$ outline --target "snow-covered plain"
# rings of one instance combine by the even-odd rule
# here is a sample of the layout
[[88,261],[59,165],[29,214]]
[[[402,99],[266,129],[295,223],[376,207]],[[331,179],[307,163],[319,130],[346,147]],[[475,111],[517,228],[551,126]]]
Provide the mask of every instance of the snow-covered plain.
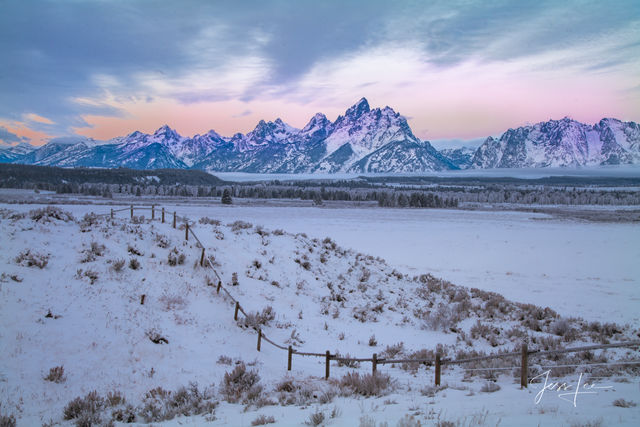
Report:
[[[281,343],[290,340],[306,351],[337,350],[364,357],[402,340],[407,349],[434,348],[437,343],[455,345],[455,334],[425,330],[414,320],[404,321],[403,313],[385,309],[377,322],[356,322],[348,313],[356,304],[376,301],[379,289],[392,302],[406,297],[411,308],[421,301],[412,300],[414,282],[393,277],[394,268],[412,274],[431,273],[459,284],[494,290],[523,302],[570,308],[571,303],[559,301],[557,285],[583,266],[589,273],[607,277],[612,295],[598,294],[597,279],[570,282],[584,311],[564,313],[611,322],[616,313],[636,330],[638,323],[626,299],[637,298],[637,292],[615,288],[615,277],[631,277],[630,287],[637,284],[638,227],[559,221],[533,214],[416,210],[239,207],[178,205],[175,210],[195,220],[205,215],[226,224],[241,220],[292,233],[305,232],[310,238],[330,236],[341,246],[388,259],[388,267],[354,253],[341,257],[331,253],[325,268],[317,259],[321,249],[304,236],[269,234],[261,237],[255,228],[232,232],[229,227],[198,224],[195,229],[219,263],[224,284],[229,284],[233,270],[239,273],[241,285],[230,289],[250,312],[273,304],[280,327],[270,326],[267,334]],[[200,252],[192,242],[183,242],[184,232],[159,224],[128,225],[128,212],[120,212],[114,226],[94,225],[83,233],[75,223],[34,223],[26,219],[2,223],[3,241],[0,251],[5,274],[18,274],[22,283],[6,279],[0,284],[2,299],[0,343],[4,353],[0,367],[0,400],[3,410],[19,415],[19,425],[38,425],[49,420],[59,421],[65,403],[94,389],[103,394],[117,388],[134,403],[144,392],[158,386],[171,390],[195,380],[202,386],[219,383],[232,366],[216,363],[221,355],[255,364],[268,391],[286,376],[286,354],[263,343],[263,352],[255,352],[255,333],[238,329],[232,319],[232,307],[204,284],[208,271],[192,267]],[[327,421],[327,425],[358,425],[364,416],[393,425],[407,414],[427,424],[445,420],[464,425],[570,425],[602,420],[605,425],[637,425],[640,420],[638,408],[617,408],[610,403],[617,398],[639,402],[640,386],[633,376],[625,383],[603,378],[602,386],[613,386],[594,395],[579,396],[576,406],[549,392],[538,405],[534,400],[539,384],[522,391],[509,373],[497,379],[502,389],[494,393],[480,393],[484,381],[463,382],[463,371],[446,369],[442,380],[450,387],[429,397],[421,391],[432,384],[433,369],[421,367],[416,374],[386,365],[379,368],[397,380],[397,390],[381,398],[336,397],[331,404],[253,407],[244,412],[242,405],[223,403],[216,409],[214,425],[248,425],[261,414],[274,416],[279,425],[302,425],[315,410],[328,414],[337,406],[341,415]],[[324,281],[345,275],[353,288],[364,266],[373,272],[364,290],[348,295],[347,310],[336,317],[321,314]],[[293,376],[308,379],[315,394],[323,392],[323,360],[294,357]],[[17,265],[14,257],[28,246],[52,256],[45,270]],[[114,272],[107,260],[132,257],[128,244],[141,251],[142,270]],[[64,364],[68,379],[62,385],[42,381],[49,368]],[[67,205],[62,207],[80,218],[87,212],[108,213],[110,206]],[[92,241],[105,242],[105,254],[87,263],[79,262]],[[188,257],[184,266],[167,267],[167,254],[174,245]],[[144,334],[155,327],[171,341],[169,345],[153,345]],[[538,265],[549,271],[549,288],[535,288]],[[207,422],[204,417],[177,418],[166,425],[199,425]],[[313,265],[307,272],[292,260],[308,252]],[[0,207],[25,212],[38,207],[33,205],[4,205]],[[78,269],[98,271],[95,285]],[[332,378],[339,378],[349,370],[332,365]],[[467,278],[483,277],[485,270],[493,273],[477,283],[460,283]],[[473,343],[475,349],[493,351],[483,339]],[[166,235],[170,245],[160,249],[156,234]],[[369,336],[375,335],[380,344],[368,346]],[[586,259],[602,261],[607,267],[601,269]],[[143,292],[149,298],[143,307],[138,302]],[[576,382],[579,376],[571,374],[562,380]],[[524,287],[513,288],[521,280],[529,280]],[[61,318],[44,318],[48,310]],[[370,364],[362,364],[361,372],[369,372]],[[555,259],[567,251],[564,263]],[[585,294],[583,282],[593,294]]]
[[392,265],[414,274],[428,272],[460,285],[498,292],[510,299],[550,307],[566,316],[578,316],[593,320],[640,324],[640,224],[594,223],[554,219],[547,215],[530,213],[446,210],[322,208],[312,207],[221,206],[217,204],[209,206],[170,206],[190,216],[210,216],[228,222],[244,220],[270,228],[281,228],[291,232],[303,232],[318,238],[330,237],[343,246],[383,258]]

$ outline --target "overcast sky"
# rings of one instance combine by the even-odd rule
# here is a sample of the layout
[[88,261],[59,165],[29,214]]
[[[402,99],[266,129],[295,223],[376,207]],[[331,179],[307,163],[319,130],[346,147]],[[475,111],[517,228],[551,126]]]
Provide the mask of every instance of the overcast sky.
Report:
[[605,116],[640,122],[640,1],[626,1],[334,1],[84,1],[66,0],[50,1],[0,0],[0,140],[11,145],[24,140],[39,145],[51,137],[78,134],[105,140],[137,130],[151,132],[165,123],[187,136],[213,129],[224,135],[250,131],[260,119],[273,120],[278,117],[300,128],[318,111],[333,119],[364,95],[373,107],[388,105],[407,117],[416,136],[426,139],[476,138],[500,133],[511,127],[567,116],[592,124]]

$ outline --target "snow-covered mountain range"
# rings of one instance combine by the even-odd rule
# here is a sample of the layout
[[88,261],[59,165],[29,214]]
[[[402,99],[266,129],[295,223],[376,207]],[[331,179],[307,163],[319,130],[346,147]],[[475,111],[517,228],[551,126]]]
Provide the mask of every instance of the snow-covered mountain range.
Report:
[[514,129],[510,129],[498,139],[490,137],[477,149],[471,160],[470,168],[511,168],[534,167],[573,167],[602,165],[635,164],[640,163],[640,126],[633,122],[625,122],[615,119],[603,119],[592,127],[568,118],[561,120],[552,120]]
[[15,163],[69,167],[92,167],[148,169],[168,168],[199,169],[212,172],[297,173],[332,173],[343,172],[358,173],[425,172],[473,168],[563,167],[640,163],[640,127],[635,122],[622,122],[616,119],[603,119],[593,127],[567,118],[508,130],[498,139],[490,137],[475,151],[466,148],[436,150],[431,144],[416,137],[404,117],[389,107],[371,109],[366,99],[362,98],[332,122],[322,113],[318,113],[300,130],[277,119],[272,122],[260,121],[254,130],[246,134],[239,133],[227,138],[212,130],[202,135],[185,138],[165,124],[152,134],[137,132],[99,144],[90,139],[56,138],[40,148],[25,144],[0,150],[0,163]]

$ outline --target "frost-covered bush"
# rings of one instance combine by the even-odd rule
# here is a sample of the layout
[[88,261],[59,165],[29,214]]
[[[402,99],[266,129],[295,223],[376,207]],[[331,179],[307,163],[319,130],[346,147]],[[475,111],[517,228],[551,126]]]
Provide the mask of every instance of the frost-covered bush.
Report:
[[33,251],[26,249],[19,254],[15,259],[16,263],[22,266],[33,267],[37,267],[43,269],[48,263],[49,258],[49,254],[44,254]]
[[95,225],[99,224],[99,218],[95,213],[91,212],[86,214],[85,214],[82,219],[79,223],[80,229],[82,232],[86,232],[90,230]]
[[227,225],[232,228],[230,229],[234,232],[237,232],[244,229],[249,229],[253,227],[251,223],[239,220],[236,221],[232,223],[228,224]]
[[447,332],[454,328],[460,319],[459,319],[457,311],[450,306],[442,304],[436,310],[424,309],[419,309],[414,311],[415,316],[423,320],[425,328],[436,331],[439,330]]
[[249,313],[245,316],[238,320],[239,326],[254,328],[258,328],[261,326],[268,326],[269,322],[275,319],[275,312],[271,306],[268,306],[261,311]]
[[105,245],[100,244],[94,241],[95,242],[91,242],[89,248],[83,250],[82,252],[83,256],[80,261],[82,263],[92,262],[96,260],[96,257],[104,256]]
[[105,400],[95,391],[93,391],[88,393],[85,397],[78,397],[69,402],[65,407],[63,413],[64,420],[76,420],[76,425],[92,425],[101,423],[101,418],[100,414],[105,406]]
[[169,266],[183,265],[185,261],[186,257],[184,253],[178,251],[178,249],[174,247],[172,251],[170,253],[169,251],[167,262]]
[[143,224],[145,221],[145,215],[135,216],[136,215],[132,216],[131,221],[134,224]]
[[350,372],[343,376],[339,383],[343,395],[358,394],[364,396],[380,396],[386,393],[391,387],[391,378],[389,375],[381,373],[360,375],[358,372]]
[[34,221],[43,223],[47,223],[53,220],[58,220],[66,222],[74,221],[74,217],[71,213],[54,206],[46,206],[48,207],[36,209],[29,212],[29,217]]
[[232,371],[225,374],[220,386],[220,393],[227,402],[232,403],[240,402],[247,403],[259,397],[262,391],[262,386],[259,385],[260,378],[257,372],[253,370],[248,371],[244,363],[240,363]]
[[495,392],[501,389],[501,388],[497,383],[493,382],[487,382],[481,387],[480,391],[483,392],[490,393]]
[[190,416],[207,414],[210,421],[215,412],[218,402],[214,400],[214,395],[213,390],[209,389],[199,390],[196,383],[192,383],[187,387],[181,387],[174,392],[168,391],[158,387],[147,392],[144,397],[142,407],[139,414],[147,423],[170,420],[180,415],[185,416]]
[[169,247],[170,245],[170,240],[167,236],[163,234],[157,233],[155,236],[155,240],[158,247],[165,249]]

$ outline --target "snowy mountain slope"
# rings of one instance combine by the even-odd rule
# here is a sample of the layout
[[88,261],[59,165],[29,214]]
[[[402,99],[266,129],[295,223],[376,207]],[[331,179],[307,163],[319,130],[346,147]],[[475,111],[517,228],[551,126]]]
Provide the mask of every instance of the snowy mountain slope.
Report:
[[[263,379],[265,398],[278,394],[273,389],[286,375],[286,353],[264,343],[260,354],[255,349],[255,333],[234,323],[231,302],[216,293],[211,269],[198,266],[200,251],[192,239],[184,241],[184,230],[174,230],[167,224],[137,219],[133,224],[125,215],[112,221],[89,216],[73,221],[60,209],[19,213],[2,209],[0,223],[5,240],[0,253],[3,269],[0,279],[0,343],[6,351],[0,362],[0,386],[3,408],[10,408],[26,425],[60,419],[66,403],[95,389],[102,394],[115,390],[122,392],[133,406],[141,405],[144,392],[159,387],[169,391],[193,381],[216,390],[234,361],[251,362]],[[372,353],[411,356],[416,349],[430,355],[439,343],[445,353],[452,356],[479,351],[510,350],[520,343],[523,333],[531,338],[530,347],[546,348],[573,342],[589,342],[602,339],[591,324],[578,319],[563,320],[550,310],[510,302],[495,294],[462,288],[426,275],[411,278],[398,272],[382,260],[341,248],[329,239],[319,240],[240,222],[224,225],[207,218],[193,226],[227,287],[247,312],[262,312],[270,306],[275,316],[261,327],[269,338],[302,351],[332,351],[366,358]],[[312,378],[324,374],[324,360],[293,356],[294,377],[307,379],[313,391],[300,406],[321,405],[320,395],[336,385]],[[393,396],[405,409],[424,386],[424,374],[417,378],[409,371],[387,366],[379,368],[398,379],[399,394]],[[230,415],[243,413],[240,406],[221,407],[221,424],[249,425]],[[634,333],[627,327],[608,325],[607,339],[620,340]],[[43,379],[54,366],[64,366],[66,380],[59,385]],[[332,364],[332,378],[339,378],[351,369]],[[295,416],[295,425],[303,421],[297,408],[279,417]],[[138,421],[144,420],[144,409],[134,411]],[[512,379],[507,375],[502,386],[512,388]],[[449,378],[460,378],[461,373],[446,371]],[[615,350],[607,353],[609,358],[618,357]],[[513,399],[511,390],[502,396]],[[341,403],[357,407],[356,401]],[[28,263],[44,264],[42,269]],[[236,272],[238,285],[233,285]]]
[[6,147],[0,146],[0,163],[11,163],[20,158],[35,150],[35,147],[27,143],[22,142],[14,146],[8,146]]
[[490,137],[478,148],[471,161],[471,168],[509,168],[532,167],[573,167],[615,164],[632,164],[640,162],[640,128],[635,122],[624,122],[614,119],[604,119],[592,127],[568,118],[507,130],[498,140]]
[[474,155],[477,149],[476,148],[463,147],[459,148],[446,148],[439,150],[440,154],[457,167],[461,169],[467,169],[470,165],[472,161]]

